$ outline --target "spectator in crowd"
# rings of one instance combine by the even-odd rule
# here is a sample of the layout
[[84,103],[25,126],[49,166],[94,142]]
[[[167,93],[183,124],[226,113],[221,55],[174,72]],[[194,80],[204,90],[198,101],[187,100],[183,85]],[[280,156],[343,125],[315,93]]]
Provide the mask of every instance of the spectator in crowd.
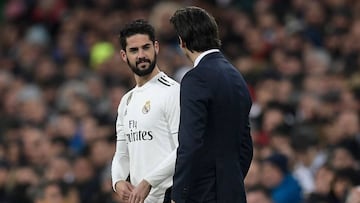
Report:
[[290,159],[289,164],[289,165],[293,165],[293,162],[295,158],[295,155],[293,147],[291,145],[292,132],[290,130],[290,126],[284,123],[281,123],[275,127],[269,134],[269,146],[270,146],[272,150],[285,155]]
[[72,190],[72,188],[68,187],[60,182],[54,181],[47,181],[42,183],[30,189],[30,196],[32,196],[33,202],[34,203],[79,203],[79,202],[76,191]]
[[305,201],[307,203],[328,202],[331,202],[331,186],[334,180],[335,176],[335,170],[330,166],[332,165],[326,163],[326,164],[322,165],[317,171],[315,175],[314,186],[314,190],[304,198],[306,198]]
[[10,203],[10,197],[6,187],[7,187],[7,181],[9,174],[9,165],[6,161],[2,160],[0,160],[0,201],[6,203]]
[[360,185],[360,171],[352,168],[343,168],[335,171],[335,178],[332,184],[331,194],[332,202],[336,203],[337,202],[345,202],[349,191],[354,187]]
[[346,199],[345,203],[359,203],[360,201],[360,191],[359,186],[357,186],[352,189],[351,190],[348,195]]
[[261,162],[258,158],[254,158],[251,163],[248,173],[244,180],[245,189],[246,188],[251,188],[257,185],[260,185],[261,179]]
[[84,156],[78,156],[74,161],[73,171],[74,173],[74,186],[77,190],[79,194],[80,202],[83,203],[91,202],[95,197],[100,189],[99,178],[96,174],[95,168],[91,163],[91,162],[88,157]]
[[295,158],[292,171],[294,176],[298,181],[301,185],[304,196],[308,196],[315,188],[315,175],[320,167],[324,164],[327,158],[325,152],[319,149],[319,139],[316,135],[314,129],[307,126],[302,126],[295,128],[294,133],[291,139],[291,144],[292,148],[295,152]]
[[250,203],[272,203],[271,195],[269,191],[264,187],[260,185],[254,185],[256,186],[249,187],[247,191],[247,202]]
[[262,184],[271,191],[271,197],[274,203],[289,203],[287,202],[302,203],[303,199],[301,187],[296,179],[291,175],[288,164],[288,159],[285,155],[275,152],[263,160],[262,170],[261,175],[262,173]]
[[359,149],[357,145],[354,145],[354,143],[348,140],[344,140],[331,148],[329,160],[332,165],[335,169],[341,169],[348,168],[359,169],[359,164],[354,155],[358,152],[358,148]]

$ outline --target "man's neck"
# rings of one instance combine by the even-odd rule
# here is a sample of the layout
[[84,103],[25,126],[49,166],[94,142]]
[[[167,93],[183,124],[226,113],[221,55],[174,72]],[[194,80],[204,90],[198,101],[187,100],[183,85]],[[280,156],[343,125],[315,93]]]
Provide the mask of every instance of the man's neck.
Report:
[[196,65],[197,67],[197,65],[204,56],[213,52],[217,52],[220,50],[213,48],[215,49],[210,49],[206,51],[202,52],[191,52],[187,49],[185,49],[186,54],[189,59],[193,62],[195,68]]
[[186,50],[186,54],[192,63],[194,64],[194,63],[196,59],[202,52],[198,52],[194,51],[192,52],[188,50]]

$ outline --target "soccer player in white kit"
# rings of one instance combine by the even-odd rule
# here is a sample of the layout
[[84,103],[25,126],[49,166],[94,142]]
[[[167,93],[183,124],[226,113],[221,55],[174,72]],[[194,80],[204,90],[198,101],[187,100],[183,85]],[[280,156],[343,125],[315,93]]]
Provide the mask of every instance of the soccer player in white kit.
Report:
[[[134,73],[136,84],[134,88],[124,95],[119,104],[116,125],[117,140],[116,145],[116,151],[113,158],[112,167],[112,176],[113,188],[123,202],[138,203],[138,202],[153,203],[163,203],[166,189],[172,186],[172,177],[174,172],[176,156],[176,149],[178,145],[178,130],[180,111],[179,98],[180,92],[180,88],[179,84],[164,73],[160,71],[156,63],[156,57],[159,51],[159,44],[155,39],[154,28],[144,20],[137,20],[127,25],[120,31],[121,57],[127,63]],[[130,174],[130,182],[126,181]]]

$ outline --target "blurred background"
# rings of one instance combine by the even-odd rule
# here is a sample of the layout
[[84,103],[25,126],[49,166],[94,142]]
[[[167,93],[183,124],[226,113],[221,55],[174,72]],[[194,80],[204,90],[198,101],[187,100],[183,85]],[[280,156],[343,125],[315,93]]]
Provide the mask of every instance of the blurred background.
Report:
[[360,195],[355,189],[360,183],[360,57],[360,1],[354,0],[198,0],[194,1],[180,0],[168,1],[136,0],[1,0],[0,8],[0,203],[115,203],[119,202],[111,187],[110,166],[115,147],[115,122],[118,104],[125,92],[134,87],[133,75],[127,65],[121,61],[119,54],[118,31],[124,24],[137,18],[145,18],[155,27],[160,45],[158,61],[160,69],[179,82],[192,65],[179,50],[177,37],[169,23],[169,18],[177,8],[190,5],[200,6],[214,15],[219,25],[223,52],[242,74],[247,82],[253,98],[253,106],[250,113],[254,151],[254,158],[245,182],[249,203],[359,203]]

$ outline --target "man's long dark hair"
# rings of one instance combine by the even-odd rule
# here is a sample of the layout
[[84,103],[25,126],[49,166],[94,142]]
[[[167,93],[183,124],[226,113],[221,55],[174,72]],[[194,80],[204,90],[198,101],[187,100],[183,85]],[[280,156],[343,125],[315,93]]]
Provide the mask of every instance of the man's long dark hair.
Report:
[[188,7],[177,10],[171,18],[170,21],[173,25],[178,35],[182,40],[190,51],[202,52],[211,49],[216,48],[220,48],[221,44],[219,37],[219,33],[217,24],[213,16],[212,16],[203,9],[196,7]]
[[126,40],[127,38],[137,34],[143,34],[148,35],[150,40],[154,43],[155,41],[155,31],[153,26],[151,25],[146,21],[142,19],[138,19],[138,20],[133,21],[130,23],[125,25],[120,32],[119,37],[119,41],[122,49],[125,50],[126,50],[127,43]]

